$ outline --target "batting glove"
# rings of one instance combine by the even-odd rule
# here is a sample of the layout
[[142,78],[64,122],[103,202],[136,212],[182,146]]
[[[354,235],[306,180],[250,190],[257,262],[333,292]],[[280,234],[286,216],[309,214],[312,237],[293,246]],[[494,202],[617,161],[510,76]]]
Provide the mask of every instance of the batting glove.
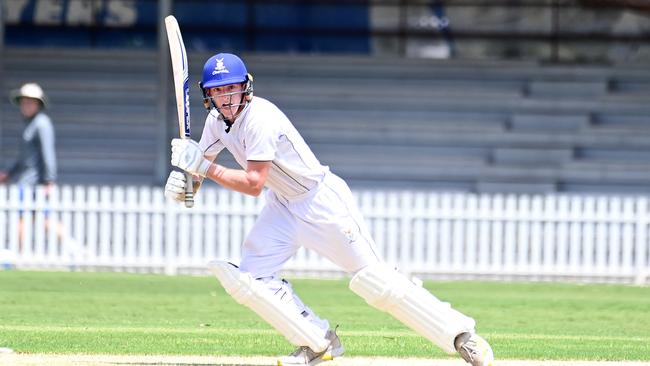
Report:
[[210,166],[211,162],[204,158],[203,153],[196,142],[190,139],[184,139],[174,138],[171,143],[172,150],[171,163],[172,165],[177,167],[192,174],[198,175],[205,177]]
[[185,199],[185,187],[186,177],[184,173],[177,171],[172,171],[168,178],[165,186],[165,190],[164,194],[166,198],[172,199],[180,203],[183,203]]

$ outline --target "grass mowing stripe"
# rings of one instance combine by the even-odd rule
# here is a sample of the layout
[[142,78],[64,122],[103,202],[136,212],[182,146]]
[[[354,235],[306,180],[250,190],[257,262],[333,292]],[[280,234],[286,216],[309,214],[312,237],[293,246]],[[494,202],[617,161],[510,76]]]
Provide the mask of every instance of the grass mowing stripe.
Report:
[[519,339],[542,340],[563,340],[578,341],[582,340],[597,341],[601,341],[605,342],[610,341],[618,341],[623,342],[627,341],[632,342],[646,342],[650,343],[650,337],[634,337],[612,336],[591,336],[587,335],[581,336],[561,335],[555,334],[520,334],[512,333],[508,334],[501,333],[497,334],[493,333],[485,333],[486,338],[493,339]]
[[98,327],[94,326],[90,327],[76,326],[4,326],[0,325],[0,331],[25,331],[23,332],[34,331],[61,332],[79,331],[92,332],[140,332],[181,334],[203,332],[247,335],[256,334],[277,334],[277,332],[271,329],[261,329],[257,330],[243,329],[214,328],[206,327],[201,329],[197,328],[178,329],[176,328],[137,327]]
[[[73,331],[94,332],[98,333],[107,332],[134,332],[149,333],[147,332],[178,334],[193,334],[198,331],[202,332],[215,334],[240,335],[277,335],[278,333],[272,329],[241,329],[219,328],[202,327],[202,330],[192,329],[179,329],[163,328],[141,327],[96,327],[62,326],[6,326],[0,325],[0,331],[20,331],[27,332],[31,331],[50,332],[68,332]],[[565,340],[578,341],[583,340],[608,342],[609,341],[650,342],[650,337],[597,336],[591,336],[587,335],[581,336],[562,335],[552,334],[522,334],[512,333],[508,334],[500,333],[482,333],[487,339],[519,339],[542,340]],[[411,331],[352,331],[338,331],[339,335],[343,336],[366,337],[383,337],[387,338],[400,337],[414,337],[418,338],[421,336]]]
[[[147,275],[143,274],[0,271],[0,346],[28,353],[147,354],[191,355],[273,356],[290,352],[294,348],[258,317],[228,296],[213,277]],[[650,287],[597,285],[455,282],[426,282],[425,286],[439,298],[477,320],[478,331],[489,339],[498,357],[504,359],[585,360],[650,360]],[[293,280],[293,287],[305,302],[333,324],[341,324],[340,332],[349,356],[445,357],[444,353],[388,315],[373,309],[348,289],[349,279],[337,280]]]

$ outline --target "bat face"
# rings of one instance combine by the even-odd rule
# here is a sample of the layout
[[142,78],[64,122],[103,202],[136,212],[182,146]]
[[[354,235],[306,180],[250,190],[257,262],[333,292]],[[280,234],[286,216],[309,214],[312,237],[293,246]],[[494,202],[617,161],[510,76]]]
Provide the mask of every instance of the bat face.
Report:
[[[191,137],[190,118],[189,83],[189,72],[187,55],[186,51],[178,23],[174,16],[170,15],[165,18],[165,22],[170,52],[174,83],[174,87],[176,102],[179,132],[180,137],[189,139]],[[186,182],[185,191],[185,206],[191,208],[194,204],[192,183],[193,179],[191,174],[185,173]]]
[[[183,91],[184,111],[183,130],[182,134],[186,137],[191,137],[190,118],[189,86],[189,67],[188,67],[186,50],[178,26],[177,27],[177,40],[180,45],[182,65],[183,71]],[[181,127],[179,122],[179,133]]]
[[189,138],[191,136],[190,119],[189,84],[189,72],[187,54],[179,27],[176,19],[172,16],[167,16],[165,21],[171,57],[177,106],[179,129],[180,136]]

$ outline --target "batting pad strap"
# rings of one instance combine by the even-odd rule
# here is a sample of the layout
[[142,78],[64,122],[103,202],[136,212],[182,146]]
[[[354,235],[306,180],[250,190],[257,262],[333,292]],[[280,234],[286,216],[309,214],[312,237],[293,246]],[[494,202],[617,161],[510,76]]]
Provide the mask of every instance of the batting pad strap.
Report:
[[450,354],[456,353],[454,342],[456,336],[463,332],[473,331],[475,326],[474,320],[451,308],[449,303],[442,302],[433,295],[423,288],[418,286],[394,269],[384,264],[376,264],[367,267],[358,272],[352,279],[350,283],[350,289],[363,298],[372,306],[388,313]]
[[307,346],[316,352],[322,352],[327,348],[330,342],[323,331],[303,316],[284,305],[279,299],[275,297],[262,281],[256,280],[248,273],[239,271],[237,267],[230,263],[223,261],[212,261],[207,265],[210,270],[218,279],[226,291],[230,295],[239,303],[251,309],[279,332],[291,343],[296,346]]

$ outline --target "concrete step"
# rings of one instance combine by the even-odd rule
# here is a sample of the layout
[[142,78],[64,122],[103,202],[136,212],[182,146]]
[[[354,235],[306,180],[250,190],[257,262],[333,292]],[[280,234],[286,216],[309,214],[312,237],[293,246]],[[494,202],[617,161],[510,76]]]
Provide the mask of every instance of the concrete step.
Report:
[[573,149],[549,149],[540,148],[536,149],[532,148],[498,148],[494,150],[492,157],[492,163],[499,165],[515,165],[560,166],[573,158]]
[[565,115],[559,114],[519,114],[517,113],[512,115],[510,122],[511,129],[515,131],[556,131],[560,132],[565,131],[578,131],[589,126],[590,122],[590,116],[586,114]]
[[607,94],[609,90],[609,84],[605,77],[600,80],[590,81],[576,81],[554,80],[534,80],[529,83],[526,89],[529,97],[534,98],[554,98],[577,97],[588,97],[601,96]]

